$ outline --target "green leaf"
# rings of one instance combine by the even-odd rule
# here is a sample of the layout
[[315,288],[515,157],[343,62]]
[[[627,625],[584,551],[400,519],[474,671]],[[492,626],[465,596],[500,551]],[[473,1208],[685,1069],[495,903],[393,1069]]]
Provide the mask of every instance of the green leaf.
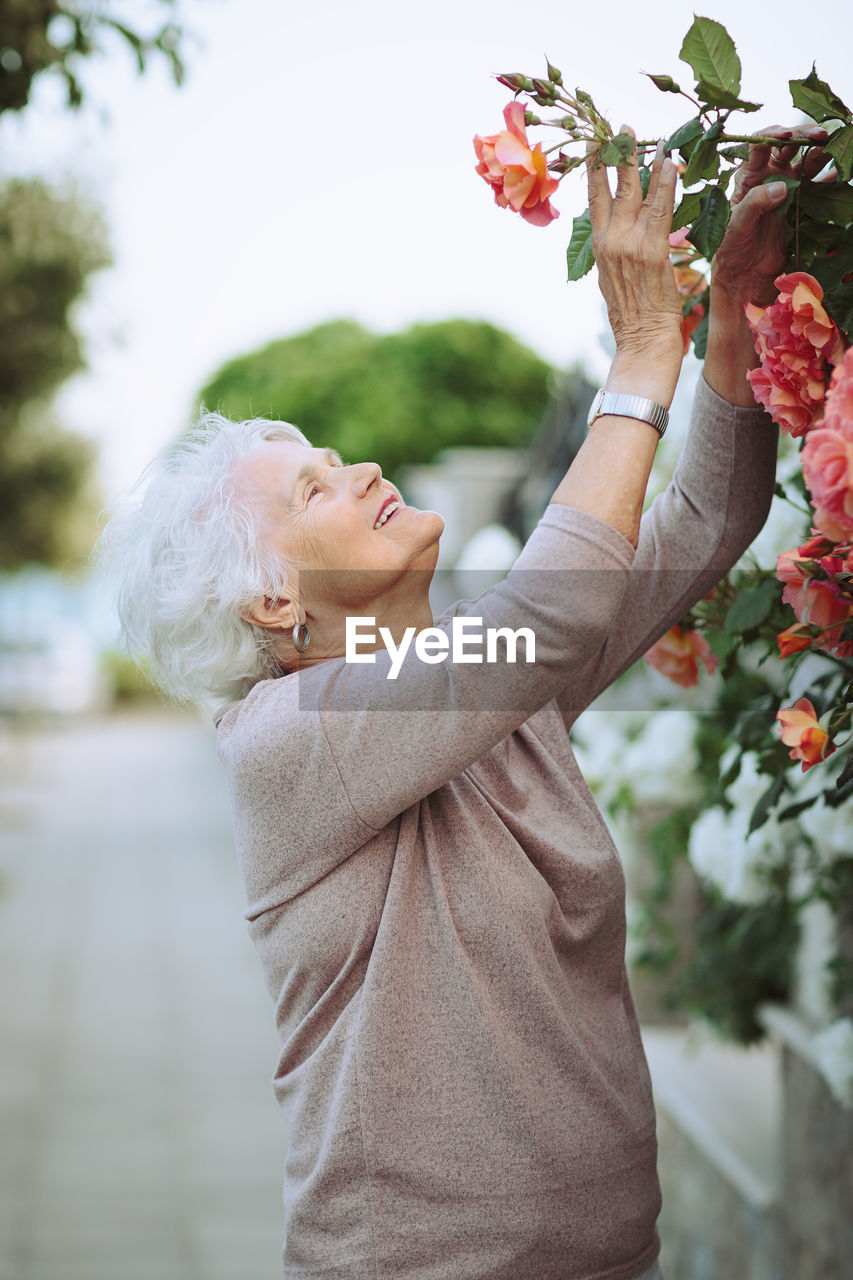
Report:
[[839,788],[845,785],[853,779],[853,757],[851,757],[846,764],[842,772],[836,780],[836,784]]
[[768,736],[771,726],[775,721],[775,713],[778,706],[778,697],[774,694],[768,693],[755,698],[749,708],[739,716],[734,729],[734,737],[746,751],[759,748]]
[[698,215],[700,210],[701,192],[686,192],[674,212],[671,231],[674,232],[691,223]]
[[621,133],[607,141],[597,152],[597,162],[609,166],[624,166],[629,160],[635,150],[635,140],[632,135],[625,133]]
[[737,110],[747,113],[758,111],[764,105],[740,99],[738,95],[700,80],[696,87],[697,95],[704,104],[714,108],[726,110]]
[[568,273],[567,278],[569,282],[579,280],[589,272],[594,264],[594,260],[592,248],[592,231],[589,210],[587,209],[583,214],[573,219],[571,239],[566,253]]
[[823,145],[822,149],[830,154],[835,159],[837,168],[842,181],[849,182],[853,174],[853,125],[848,125],[831,135]]
[[844,334],[849,338],[853,333],[853,241],[831,256],[821,258],[812,263],[811,271],[824,290],[824,302],[830,315]]
[[704,179],[709,180],[715,178],[719,171],[719,161],[716,144],[723,131],[723,121],[717,121],[705,133],[692,150],[687,168],[682,178],[682,184],[686,187],[692,186]]
[[724,623],[724,630],[728,633],[742,633],[753,629],[765,621],[772,609],[779,595],[779,585],[775,579],[768,579],[753,587],[740,592],[728,610]]
[[649,73],[644,73],[660,91],[679,94],[681,91],[680,87],[669,75],[657,75]]
[[675,150],[679,150],[686,161],[689,157],[691,145],[704,134],[704,128],[700,119],[695,118],[688,121],[677,129],[670,137],[665,144],[665,151],[668,155]]
[[695,357],[700,360],[704,360],[706,353],[709,329],[710,312],[706,306],[706,313],[695,330],[691,333],[690,338],[693,345]]
[[749,145],[745,143],[728,146],[719,149],[720,156],[732,161],[736,161],[747,160],[749,153]]
[[799,207],[801,211],[821,223],[830,222],[846,226],[853,221],[853,187],[838,183],[826,183],[806,182],[801,185],[799,199]]
[[691,66],[698,82],[702,82],[708,88],[726,91],[735,95],[740,92],[741,65],[734,43],[723,25],[713,20],[697,16],[684,39],[679,57]]
[[817,76],[815,64],[808,77],[802,80],[789,80],[789,87],[794,105],[804,112],[818,123],[838,119],[850,124],[853,117],[850,110],[841,99],[834,94],[829,85]]
[[761,796],[753,809],[747,833],[749,835],[760,827],[766,822],[770,810],[778,801],[786,785],[786,775],[784,771],[779,771],[773,779],[770,785]]
[[700,195],[700,211],[689,232],[688,239],[709,262],[723,240],[731,212],[728,200],[723,192],[717,186],[709,186]]
[[651,168],[647,166],[641,166],[639,169],[639,174],[643,199],[647,196],[650,185],[651,177]]

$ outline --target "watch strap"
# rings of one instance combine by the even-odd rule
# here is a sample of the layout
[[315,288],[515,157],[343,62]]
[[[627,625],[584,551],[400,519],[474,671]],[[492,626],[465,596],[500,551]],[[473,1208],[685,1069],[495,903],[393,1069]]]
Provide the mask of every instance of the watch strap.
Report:
[[624,416],[647,422],[655,428],[662,438],[668,424],[669,415],[666,408],[652,400],[641,396],[599,389],[591,405],[586,426],[591,427],[597,418],[604,415]]

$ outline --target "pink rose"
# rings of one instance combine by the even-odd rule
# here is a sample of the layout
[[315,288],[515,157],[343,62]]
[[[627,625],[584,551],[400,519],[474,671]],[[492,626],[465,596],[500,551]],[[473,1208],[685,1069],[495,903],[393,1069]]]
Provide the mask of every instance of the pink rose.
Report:
[[524,123],[525,111],[521,103],[515,99],[507,105],[503,113],[507,128],[499,134],[486,137],[474,136],[474,147],[479,161],[475,169],[493,189],[495,201],[502,208],[510,207],[533,225],[545,226],[560,215],[550,204],[549,197],[558,188],[559,180],[550,176],[541,144],[537,143],[531,148],[528,142]]
[[777,301],[764,309],[748,303],[744,308],[762,365],[747,375],[755,397],[768,411],[782,430],[794,437],[802,436],[809,430],[823,403],[828,364],[836,364],[842,357],[843,345],[839,331],[822,306],[823,290],[813,277],[802,271],[776,277],[775,284],[779,291]]
[[677,625],[672,628],[646,652],[645,658],[652,666],[681,687],[695,686],[698,681],[698,663],[700,660],[708,672],[714,672],[718,665],[718,658],[712,654],[706,639],[697,631],[684,629]]
[[815,511],[815,524],[828,537],[838,542],[849,540],[853,533],[853,348],[850,348],[834,370],[826,398],[823,420],[808,436],[803,449],[802,459],[803,471]]
[[[843,657],[853,656],[853,643],[841,639],[844,628],[853,618],[853,601],[845,593],[836,577],[846,569],[842,556],[829,554],[834,544],[823,538],[812,538],[800,547],[781,553],[777,560],[777,578],[785,584],[782,595],[783,602],[791,606],[798,621],[819,628],[821,632],[812,642],[819,647]],[[821,571],[826,577],[814,576]]]

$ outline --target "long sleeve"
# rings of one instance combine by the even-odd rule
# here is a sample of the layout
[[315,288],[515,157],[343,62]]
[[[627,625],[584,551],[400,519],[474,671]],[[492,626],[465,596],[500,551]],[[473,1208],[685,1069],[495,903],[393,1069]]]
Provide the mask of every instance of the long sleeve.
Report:
[[735,406],[720,398],[701,377],[696,392],[688,437],[671,482],[643,516],[627,588],[606,642],[584,670],[582,679],[575,678],[564,687],[557,700],[567,728],[601,691],[618,678],[734,565],[765,523],[773,496],[779,430],[762,409]]
[[535,661],[527,662],[522,643],[514,662],[505,661],[500,646],[497,660],[423,662],[411,645],[396,677],[390,679],[391,657],[385,649],[378,650],[372,663],[361,665],[338,657],[296,674],[258,683],[242,702],[226,711],[219,724],[220,749],[228,771],[238,823],[275,809],[287,795],[288,829],[238,831],[238,839],[257,847],[271,845],[292,893],[299,891],[325,874],[405,810],[466,769],[555,697],[603,644],[613,626],[627,585],[634,548],[607,524],[573,508],[552,504],[545,512],[506,579],[435,622],[452,646],[454,626],[460,618],[482,618],[482,630],[528,628],[535,634]]

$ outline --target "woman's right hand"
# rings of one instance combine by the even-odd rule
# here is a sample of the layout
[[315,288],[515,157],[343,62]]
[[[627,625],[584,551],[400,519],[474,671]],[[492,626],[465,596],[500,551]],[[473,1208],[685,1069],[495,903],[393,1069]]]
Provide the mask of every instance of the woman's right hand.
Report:
[[[670,399],[683,357],[682,310],[670,259],[668,239],[672,221],[677,171],[660,146],[654,160],[647,197],[643,199],[635,151],[629,164],[618,169],[615,195],[611,193],[605,166],[593,167],[591,155],[587,159],[588,183],[593,252],[598,270],[599,283],[616,343],[615,369],[628,370],[636,392],[661,401],[663,387],[671,382]],[[658,375],[650,379],[662,387],[640,386],[652,364]],[[626,125],[621,131],[633,133]]]

